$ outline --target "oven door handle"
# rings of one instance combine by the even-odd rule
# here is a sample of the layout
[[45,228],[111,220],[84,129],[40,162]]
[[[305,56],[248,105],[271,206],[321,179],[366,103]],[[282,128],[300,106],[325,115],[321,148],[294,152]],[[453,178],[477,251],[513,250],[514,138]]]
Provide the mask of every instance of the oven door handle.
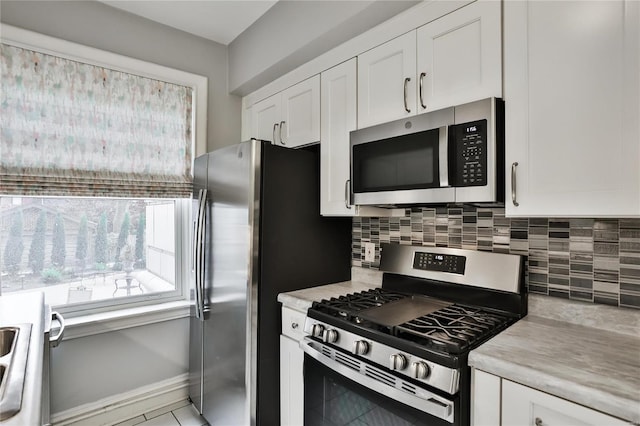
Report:
[[454,419],[454,403],[435,394],[422,389],[416,394],[406,393],[399,388],[383,383],[364,374],[364,368],[374,371],[379,371],[386,375],[390,375],[378,368],[364,362],[350,355],[340,352],[340,356],[360,364],[359,371],[354,370],[354,364],[350,368],[335,360],[336,350],[329,346],[306,337],[299,343],[301,349],[307,354],[330,369],[372,390],[416,409],[453,423]]

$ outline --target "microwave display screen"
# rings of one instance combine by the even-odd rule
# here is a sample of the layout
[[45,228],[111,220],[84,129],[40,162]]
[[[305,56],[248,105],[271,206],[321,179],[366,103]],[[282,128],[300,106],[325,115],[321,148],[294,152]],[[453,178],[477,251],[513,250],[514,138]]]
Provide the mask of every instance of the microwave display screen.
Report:
[[438,160],[439,130],[434,129],[426,131],[355,145],[352,152],[352,183],[354,192],[370,192],[430,188],[439,187],[439,164]]

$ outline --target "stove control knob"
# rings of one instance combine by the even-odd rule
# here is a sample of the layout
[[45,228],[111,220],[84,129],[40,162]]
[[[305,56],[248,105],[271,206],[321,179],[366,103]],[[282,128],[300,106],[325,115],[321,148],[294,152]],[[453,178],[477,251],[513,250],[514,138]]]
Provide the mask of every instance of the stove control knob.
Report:
[[356,355],[364,355],[368,353],[370,349],[370,346],[368,342],[364,340],[359,340],[354,342],[353,349],[353,353]]
[[389,368],[392,370],[404,370],[407,366],[407,359],[405,355],[401,354],[395,354],[390,356],[390,364]]
[[323,336],[324,330],[324,326],[320,324],[314,324],[311,331],[312,332],[312,336],[315,337],[321,338]]
[[324,342],[331,343],[333,343],[337,342],[339,335],[338,331],[334,329],[328,329],[330,330],[325,330],[322,337]]
[[430,372],[430,369],[427,363],[423,361],[417,361],[419,362],[414,362],[411,367],[412,371],[411,370],[412,377],[416,378],[417,379],[425,379],[429,376]]

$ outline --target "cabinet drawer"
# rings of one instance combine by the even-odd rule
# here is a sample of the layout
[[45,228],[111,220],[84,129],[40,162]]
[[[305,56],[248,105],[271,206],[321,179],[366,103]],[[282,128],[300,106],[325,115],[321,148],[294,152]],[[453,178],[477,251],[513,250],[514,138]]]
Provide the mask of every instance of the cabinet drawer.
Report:
[[306,316],[306,313],[300,312],[290,308],[284,307],[282,309],[282,334],[296,340],[301,340],[304,336],[303,328]]
[[528,425],[532,426],[545,425],[552,426],[556,425],[569,426],[594,426],[598,425],[617,426],[629,425],[625,421],[618,419],[570,401],[503,379],[502,384],[502,425]]

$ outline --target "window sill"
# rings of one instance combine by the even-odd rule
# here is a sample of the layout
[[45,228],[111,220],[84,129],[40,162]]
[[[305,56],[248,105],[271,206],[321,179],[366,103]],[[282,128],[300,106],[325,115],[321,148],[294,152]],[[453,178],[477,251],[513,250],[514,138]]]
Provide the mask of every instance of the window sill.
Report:
[[157,304],[86,315],[65,319],[64,340],[68,340],[109,332],[157,323],[177,319],[189,317],[190,311],[190,301],[177,301]]

